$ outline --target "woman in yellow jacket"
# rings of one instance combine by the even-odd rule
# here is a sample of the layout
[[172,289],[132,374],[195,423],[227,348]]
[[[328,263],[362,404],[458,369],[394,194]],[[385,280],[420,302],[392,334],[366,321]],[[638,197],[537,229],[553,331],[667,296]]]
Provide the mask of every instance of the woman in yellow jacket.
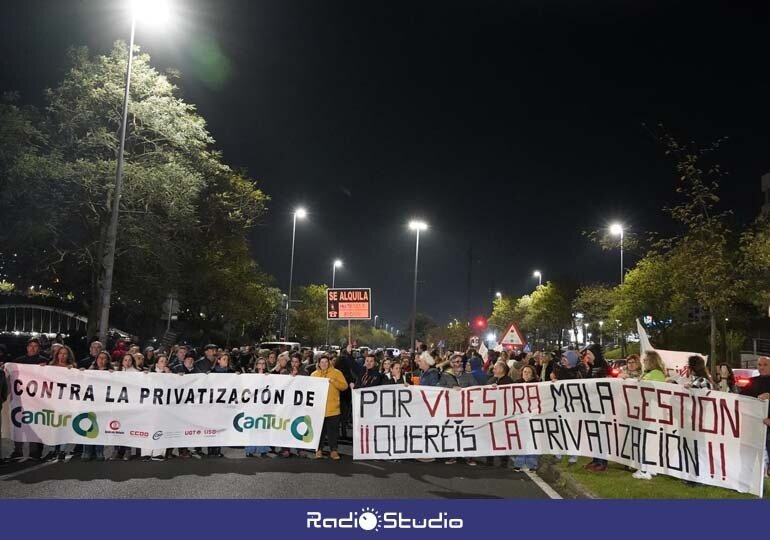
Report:
[[336,460],[341,459],[337,450],[337,441],[341,411],[340,406],[340,391],[344,391],[348,388],[348,384],[342,372],[330,365],[328,357],[324,356],[319,359],[317,370],[313,372],[311,376],[329,379],[330,384],[327,396],[325,416],[321,438],[315,457],[320,458],[324,457],[322,451],[324,439],[328,440],[331,459]]

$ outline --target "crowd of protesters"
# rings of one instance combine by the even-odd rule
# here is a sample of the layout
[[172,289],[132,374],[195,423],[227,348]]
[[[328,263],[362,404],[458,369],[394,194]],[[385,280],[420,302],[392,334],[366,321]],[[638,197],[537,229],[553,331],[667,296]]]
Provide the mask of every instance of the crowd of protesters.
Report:
[[[380,350],[361,353],[350,345],[339,351],[331,350],[316,357],[312,350],[296,351],[286,347],[264,350],[249,346],[227,349],[210,343],[198,350],[185,344],[178,344],[166,349],[140,346],[119,338],[109,352],[100,341],[91,341],[88,356],[78,360],[70,346],[55,342],[43,353],[40,340],[33,337],[27,342],[25,355],[12,361],[22,364],[45,365],[84,370],[99,370],[177,374],[244,373],[321,377],[330,380],[321,441],[315,453],[263,446],[246,446],[246,457],[288,457],[299,455],[321,459],[327,446],[331,460],[339,460],[338,440],[348,438],[348,429],[352,427],[351,389],[395,384],[461,388],[482,385],[524,384],[564,380],[608,377],[610,368],[599,344],[591,344],[580,350],[569,348],[564,351],[527,353],[489,350],[485,358],[474,348],[461,352],[430,350],[423,344],[419,344],[413,361],[407,351]],[[686,387],[738,392],[731,368],[725,364],[718,365],[717,376],[713,379],[702,356],[691,356],[688,363],[689,377],[683,378],[667,378],[665,365],[657,352],[649,351],[642,357],[633,354],[628,357],[620,374],[621,378],[682,384]],[[215,447],[190,449],[186,448],[146,451],[117,446],[109,459],[128,460],[134,457],[160,461],[174,457],[182,458],[223,457],[222,448]],[[759,376],[753,378],[740,392],[764,400],[770,399],[770,358],[760,357],[757,365]],[[56,446],[44,457],[41,443],[29,443],[29,460],[66,460],[65,445]],[[69,454],[82,460],[105,460],[104,447],[100,445],[76,445]],[[538,455],[519,455],[510,457],[510,465],[516,470],[536,470],[539,465]],[[584,468],[598,474],[607,469],[607,460],[595,458]],[[0,368],[0,405],[8,394],[4,373]],[[23,443],[15,443],[12,460],[23,459]],[[650,479],[653,475],[642,468],[632,475],[638,479]],[[0,362],[11,361],[0,345]],[[478,465],[477,459],[468,457],[463,460],[470,466]],[[569,464],[575,463],[578,456],[569,456]],[[455,464],[458,460],[452,457],[444,463]],[[509,466],[507,457],[499,464]],[[487,458],[486,464],[494,464],[493,458]],[[766,445],[770,452],[770,437]]]

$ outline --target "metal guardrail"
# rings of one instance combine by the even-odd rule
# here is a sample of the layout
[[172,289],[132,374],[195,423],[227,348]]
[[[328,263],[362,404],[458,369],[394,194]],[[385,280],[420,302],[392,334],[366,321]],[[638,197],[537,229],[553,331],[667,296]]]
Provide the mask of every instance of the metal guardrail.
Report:
[[[71,332],[86,331],[89,318],[70,311],[52,307],[32,304],[0,304],[0,332],[38,333],[43,334],[66,334]],[[116,333],[124,337],[129,336],[126,332],[110,327],[110,333]]]

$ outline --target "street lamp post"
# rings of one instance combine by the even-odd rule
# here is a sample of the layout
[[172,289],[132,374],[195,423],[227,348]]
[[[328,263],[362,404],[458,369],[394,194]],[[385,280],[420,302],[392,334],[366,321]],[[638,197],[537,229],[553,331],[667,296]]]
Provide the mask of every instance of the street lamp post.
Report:
[[589,325],[588,323],[584,323],[584,346],[587,346],[588,344],[588,329]]
[[[332,288],[335,288],[336,276],[336,269],[342,267],[343,264],[341,260],[337,259],[333,262],[332,269]],[[329,343],[330,333],[330,322],[327,317],[326,340],[326,344],[328,348]]]
[[380,315],[375,315],[374,320],[374,325],[373,323],[375,330],[377,327],[377,323],[379,316]]
[[533,277],[534,277],[538,278],[539,282],[538,286],[542,286],[542,273],[539,271],[537,270],[533,272]]
[[285,330],[284,341],[289,340],[290,328],[290,310],[292,299],[293,269],[294,263],[295,245],[296,229],[297,219],[303,219],[308,215],[305,209],[300,207],[296,209],[293,215],[292,244],[291,251],[290,274],[287,305],[287,310]]
[[133,61],[133,52],[136,22],[138,17],[147,17],[151,14],[154,21],[161,21],[167,14],[167,3],[163,0],[133,0],[132,8],[130,38],[122,109],[115,184],[112,196],[110,221],[108,226],[104,256],[102,262],[104,274],[101,293],[101,307],[99,315],[99,339],[105,344],[108,330],[116,248],[123,171],[124,165],[124,153],[131,77]]
[[624,254],[623,250],[624,230],[623,225],[616,223],[611,225],[610,230],[611,234],[615,236],[620,236],[620,280],[621,286],[624,282],[624,265],[623,258]]
[[603,321],[599,321],[600,333],[600,346],[604,347],[603,346]]
[[413,364],[416,357],[416,329],[417,295],[419,246],[420,232],[426,230],[428,226],[425,222],[417,220],[412,220],[409,224],[409,229],[416,232],[415,258],[414,273],[413,296],[411,334],[412,362]]

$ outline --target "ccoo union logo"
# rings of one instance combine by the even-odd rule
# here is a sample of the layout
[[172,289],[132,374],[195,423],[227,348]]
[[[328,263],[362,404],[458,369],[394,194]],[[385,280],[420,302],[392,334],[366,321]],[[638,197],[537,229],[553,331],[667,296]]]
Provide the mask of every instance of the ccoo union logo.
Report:
[[257,430],[262,429],[266,430],[270,429],[284,431],[288,429],[294,438],[305,443],[310,443],[313,439],[312,419],[308,415],[297,417],[293,421],[287,418],[280,418],[272,414],[267,414],[257,417],[251,417],[242,412],[233,417],[233,428],[240,433],[246,430],[253,429]]
[[424,517],[413,517],[400,512],[387,512],[381,513],[372,507],[365,507],[359,512],[351,512],[344,516],[325,517],[321,512],[310,511],[306,512],[306,529],[360,529],[366,531],[378,531],[382,529],[462,529],[465,522],[460,518],[449,518],[447,512],[439,512],[436,516]]

